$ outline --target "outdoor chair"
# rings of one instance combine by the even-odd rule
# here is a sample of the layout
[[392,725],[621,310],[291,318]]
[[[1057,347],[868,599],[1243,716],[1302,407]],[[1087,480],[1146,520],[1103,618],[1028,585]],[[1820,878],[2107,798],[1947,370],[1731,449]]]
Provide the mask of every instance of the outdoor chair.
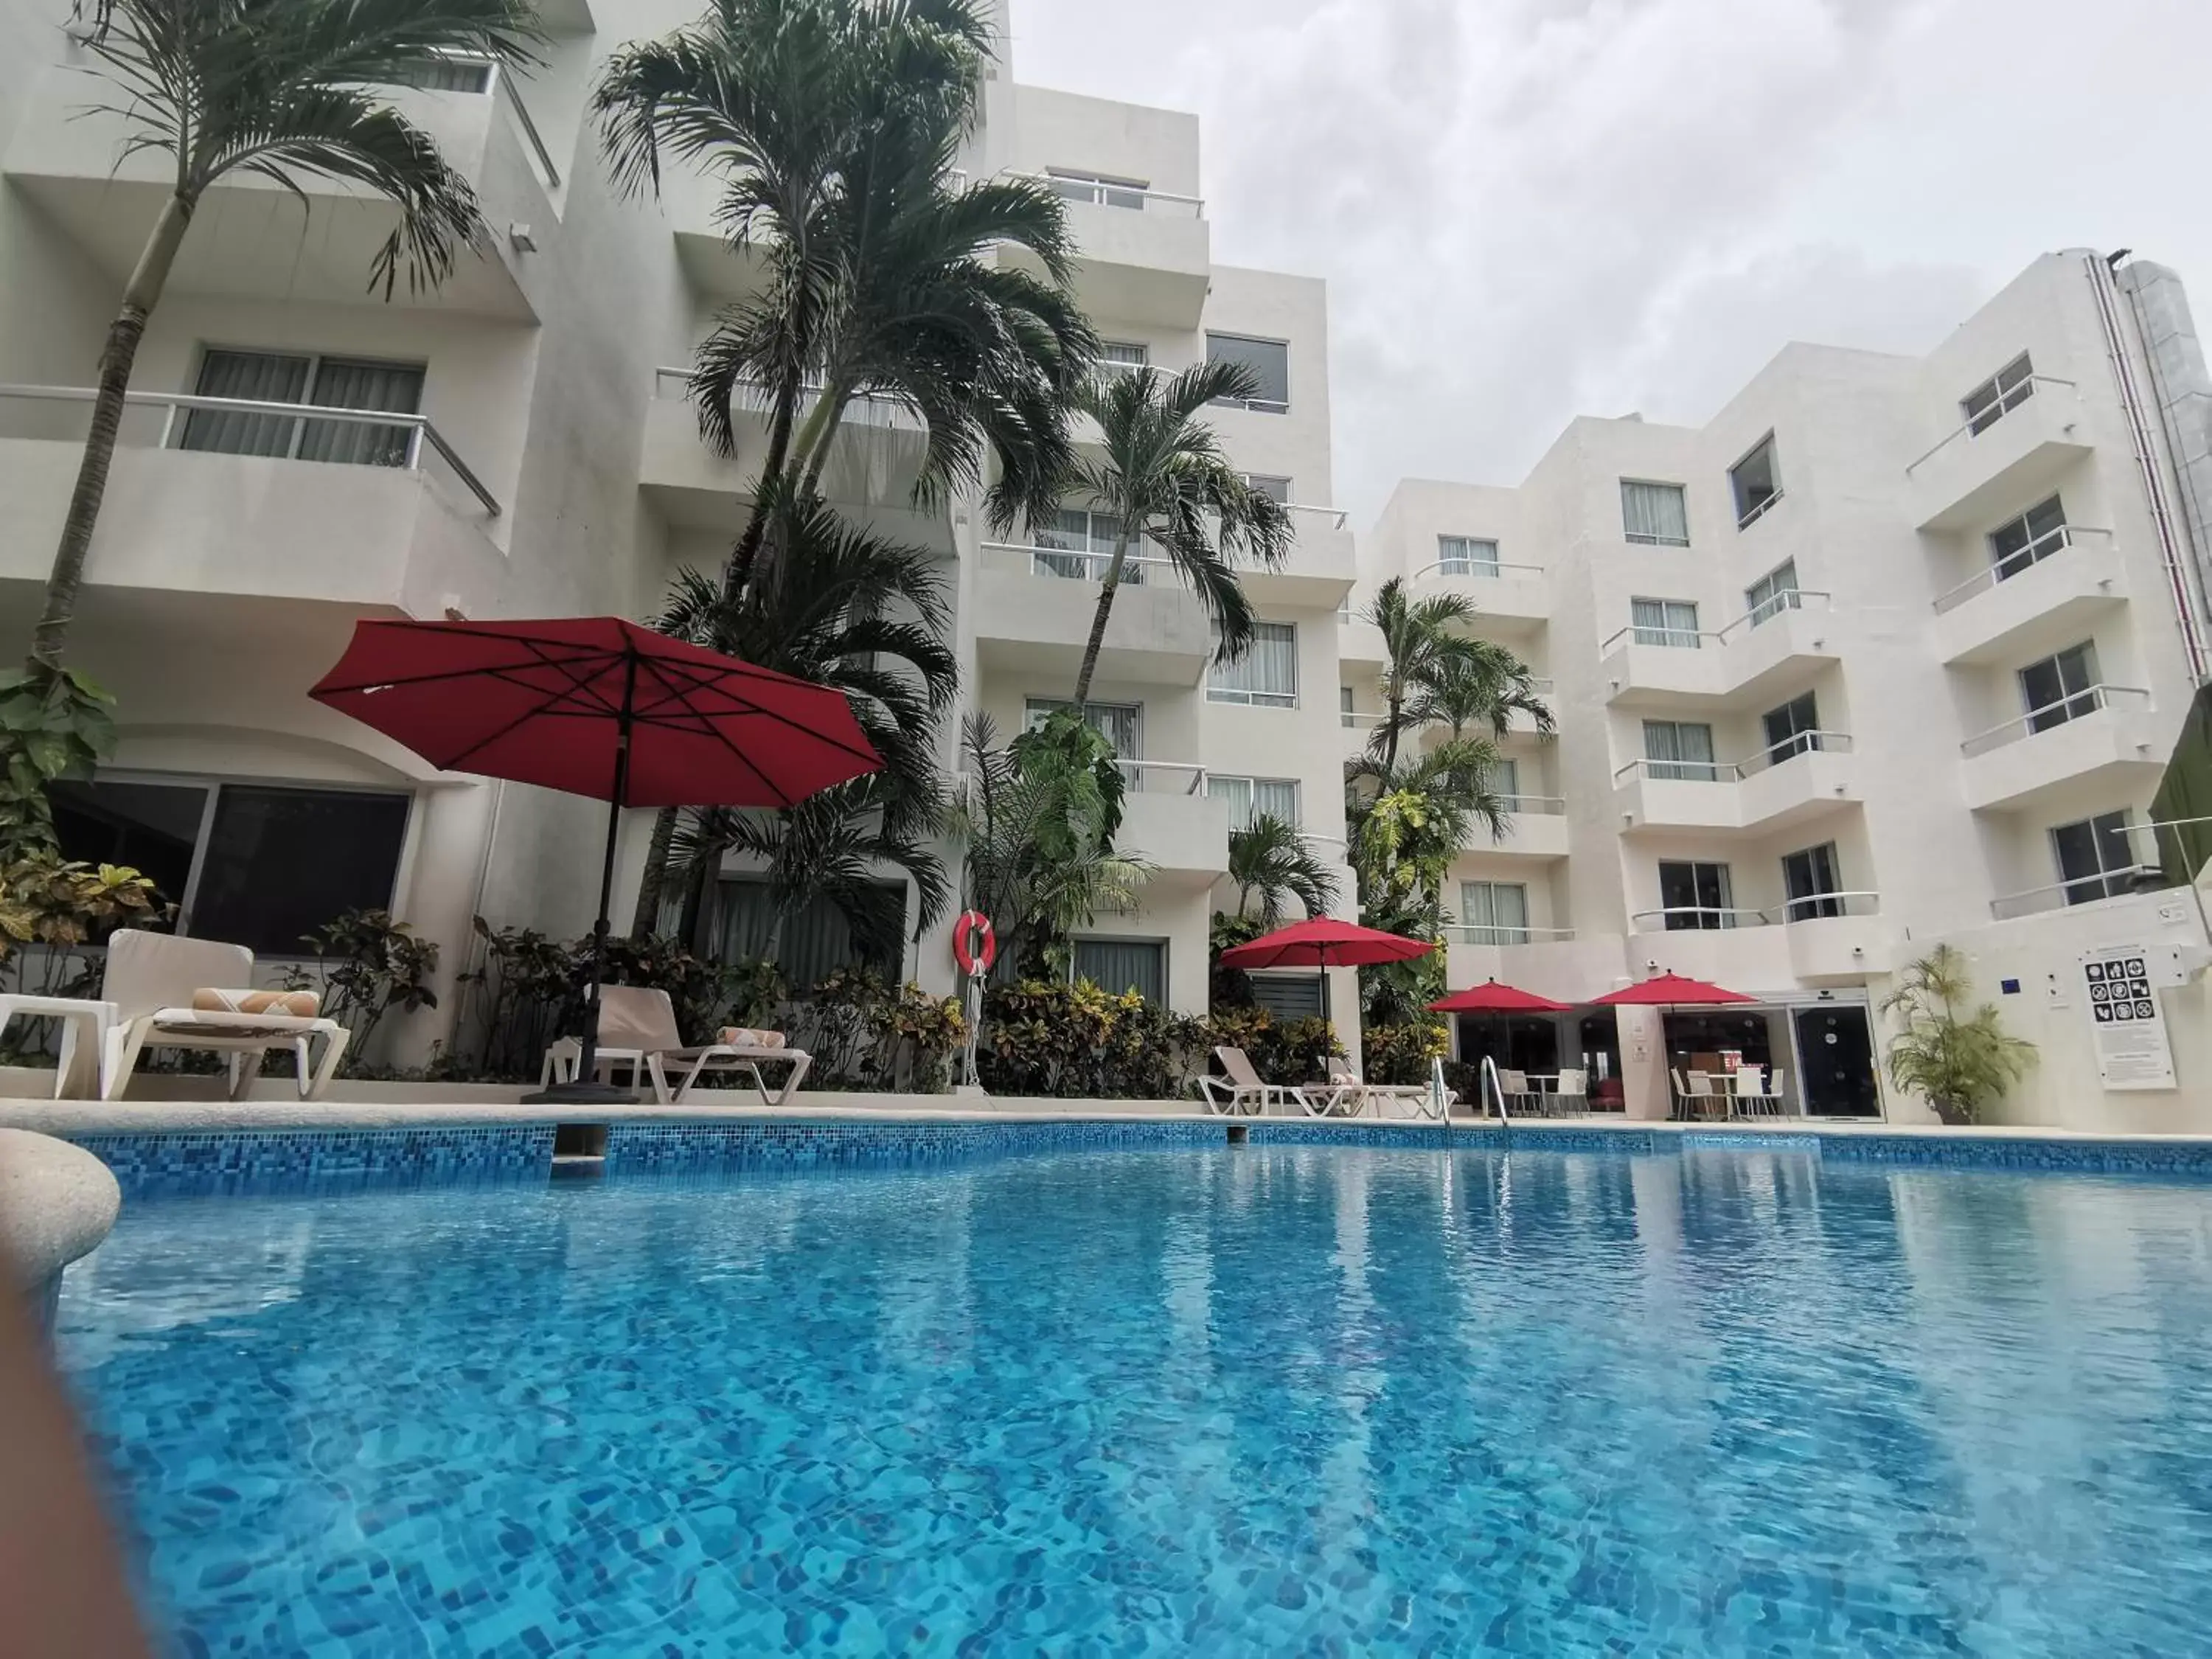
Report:
[[1286,1109],[1293,1104],[1312,1115],[1313,1109],[1304,1091],[1296,1086],[1266,1083],[1260,1078],[1246,1054],[1239,1048],[1217,1045],[1212,1051],[1225,1076],[1200,1076],[1194,1083],[1209,1112],[1224,1115],[1260,1115],[1279,1101]]
[[1779,1118],[1784,1115],[1783,1095],[1786,1073],[1778,1067],[1768,1080],[1763,1074],[1761,1067],[1747,1066],[1739,1070],[1739,1080],[1748,1075],[1749,1086],[1742,1086],[1741,1081],[1733,1103],[1735,1115],[1746,1118],[1760,1117]]
[[1557,1116],[1584,1115],[1588,1112],[1587,1072],[1579,1068],[1565,1068],[1559,1073],[1556,1091],[1552,1100]]
[[1542,1112],[1541,1099],[1533,1095],[1527,1073],[1522,1070],[1501,1069],[1497,1072],[1499,1092],[1510,1104],[1508,1110],[1520,1115],[1530,1115],[1529,1101],[1536,1099],[1536,1114]]
[[[1300,1096],[1310,1116],[1358,1116],[1372,1107],[1377,1118],[1386,1115],[1386,1108],[1402,1108],[1404,1116],[1427,1116],[1431,1109],[1431,1091],[1429,1085],[1381,1085],[1366,1083],[1346,1068],[1333,1067],[1326,1085],[1307,1085]],[[1447,1087],[1444,1097],[1447,1112],[1459,1097]]]
[[[602,986],[599,991],[599,1042],[595,1049],[596,1068],[604,1075],[623,1065],[643,1072],[659,1103],[690,1104],[701,1078],[710,1073],[731,1073],[749,1079],[765,1106],[777,1109],[788,1103],[811,1066],[809,1053],[764,1039],[773,1035],[744,1028],[725,1028],[714,1044],[684,1046],[668,993],[657,988]],[[549,1048],[541,1076],[545,1084],[573,1080],[581,1059],[580,1040],[566,1036]],[[778,1063],[790,1066],[779,1090],[770,1091],[760,1067]],[[672,1088],[668,1073],[672,1066],[680,1071]]]
[[[229,1097],[239,1101],[249,1091],[268,1051],[283,1049],[293,1053],[298,1095],[304,1099],[320,1099],[334,1075],[349,1040],[350,1031],[336,1021],[306,1011],[314,1006],[309,994],[252,993],[253,956],[244,945],[121,928],[108,939],[103,996],[116,1012],[102,1038],[100,1097],[112,1101],[123,1094],[143,1052],[149,1048],[211,1051],[229,1055]],[[321,1060],[310,1070],[311,1042],[320,1038]]]
[[1687,1074],[1687,1095],[1686,1115],[1692,1120],[1704,1121],[1727,1114],[1728,1101],[1715,1091],[1711,1073],[1692,1069]]

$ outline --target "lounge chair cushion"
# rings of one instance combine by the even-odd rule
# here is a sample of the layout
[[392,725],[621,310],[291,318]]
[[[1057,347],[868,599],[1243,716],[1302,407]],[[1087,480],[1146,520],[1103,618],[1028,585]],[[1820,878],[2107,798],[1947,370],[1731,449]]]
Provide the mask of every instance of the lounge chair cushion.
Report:
[[190,1006],[198,1012],[276,1015],[284,1017],[313,1018],[319,1013],[319,994],[313,990],[243,990],[203,988],[194,990]]
[[732,1026],[721,1028],[716,1039],[720,1045],[740,1048],[779,1049],[787,1045],[786,1034],[776,1030]]

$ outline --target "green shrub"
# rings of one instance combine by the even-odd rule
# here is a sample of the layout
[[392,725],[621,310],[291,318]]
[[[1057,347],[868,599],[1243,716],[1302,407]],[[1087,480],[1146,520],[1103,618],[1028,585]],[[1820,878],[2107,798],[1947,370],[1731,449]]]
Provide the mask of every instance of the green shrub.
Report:
[[318,991],[323,1014],[346,1026],[352,1035],[342,1069],[356,1077],[368,1066],[368,1042],[386,1014],[396,1009],[406,1013],[439,1006],[431,983],[439,965],[440,947],[380,909],[352,910],[301,938],[317,958],[312,970],[295,963],[288,964],[281,975],[286,989]]
[[1173,1014],[1133,993],[1109,994],[1091,984],[1029,981],[992,988],[986,992],[978,1058],[979,1079],[994,1094],[1060,1098],[1174,1098],[1185,1092],[1193,1067],[1202,1063],[1208,1036],[1205,1023]]
[[1395,1025],[1369,1025],[1364,1030],[1362,1076],[1366,1082],[1381,1085],[1419,1085],[1429,1082],[1432,1061],[1444,1057],[1448,1050],[1448,1033],[1442,1024],[1409,1024]]
[[911,984],[895,987],[871,970],[858,968],[834,974],[793,1006],[786,1029],[793,1043],[814,1056],[807,1085],[827,1090],[942,1093],[951,1088],[953,1060],[966,1041],[967,1024],[956,1000],[933,996]]
[[1262,1008],[1216,1007],[1207,1021],[1210,1043],[1243,1049],[1260,1076],[1267,1082],[1297,1085],[1324,1077],[1328,1060],[1346,1054],[1331,1023],[1314,1015],[1285,1022]]

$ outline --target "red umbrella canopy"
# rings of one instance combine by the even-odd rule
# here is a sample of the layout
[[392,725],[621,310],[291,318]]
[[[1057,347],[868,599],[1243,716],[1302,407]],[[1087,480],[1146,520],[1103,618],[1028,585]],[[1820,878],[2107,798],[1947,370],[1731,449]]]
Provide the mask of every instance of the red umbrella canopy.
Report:
[[1594,999],[1595,1006],[1711,1006],[1753,1003],[1757,999],[1708,982],[1667,973]]
[[1431,942],[1367,928],[1329,918],[1317,918],[1295,924],[1223,951],[1219,959],[1226,966],[1244,970],[1285,967],[1320,968],[1367,965],[1413,959],[1435,949]]
[[618,735],[627,726],[632,736],[620,806],[707,805],[783,807],[882,765],[842,694],[662,635],[623,618],[605,617],[498,622],[362,621],[345,654],[309,695],[394,738],[438,766],[616,801]]
[[1483,985],[1456,992],[1427,1006],[1431,1012],[1478,1013],[1559,1012],[1570,1011],[1573,1005],[1556,1001],[1492,979]]

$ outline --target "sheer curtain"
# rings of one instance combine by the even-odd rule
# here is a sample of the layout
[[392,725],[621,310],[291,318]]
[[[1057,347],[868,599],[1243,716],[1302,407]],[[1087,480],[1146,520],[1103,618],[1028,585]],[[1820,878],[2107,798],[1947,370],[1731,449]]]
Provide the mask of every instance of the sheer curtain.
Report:
[[1098,939],[1074,940],[1073,976],[1116,995],[1133,989],[1149,1003],[1164,1003],[1166,978],[1164,945],[1156,941]]
[[1443,574],[1496,578],[1500,574],[1498,547],[1496,541],[1446,535],[1439,538],[1439,570]]
[[1525,944],[1529,940],[1526,887],[1522,884],[1469,881],[1461,883],[1462,923],[1471,930],[1470,941],[1480,945]]
[[1628,541],[1663,545],[1688,546],[1689,538],[1684,490],[1680,485],[1622,480],[1621,488],[1625,530]]
[[[311,358],[267,353],[209,349],[204,353],[195,390],[202,397],[295,404],[305,401]],[[291,453],[299,422],[289,416],[193,410],[187,414],[179,443],[183,449],[240,455],[284,456]]]
[[1711,731],[1710,725],[1670,721],[1644,721],[1644,728],[1647,774],[1654,779],[1703,781],[1715,781],[1719,776],[1714,760]]
[[1209,697],[1215,701],[1237,702],[1288,707],[1296,704],[1297,687],[1297,639],[1295,623],[1261,623],[1255,624],[1253,640],[1246,655],[1232,664],[1214,663],[1209,672]]
[[1700,648],[1697,607],[1693,603],[1635,598],[1632,601],[1632,622],[1635,643],[1674,648]]
[[1207,789],[1210,798],[1227,802],[1231,830],[1248,829],[1255,817],[1264,814],[1296,827],[1299,824],[1299,795],[1297,781],[1214,775],[1209,777]]
[[[419,412],[423,373],[420,367],[354,360],[324,359],[318,368],[311,402],[327,407],[412,414]],[[411,428],[406,426],[309,420],[303,422],[298,455],[303,459],[391,466],[404,465]]]

